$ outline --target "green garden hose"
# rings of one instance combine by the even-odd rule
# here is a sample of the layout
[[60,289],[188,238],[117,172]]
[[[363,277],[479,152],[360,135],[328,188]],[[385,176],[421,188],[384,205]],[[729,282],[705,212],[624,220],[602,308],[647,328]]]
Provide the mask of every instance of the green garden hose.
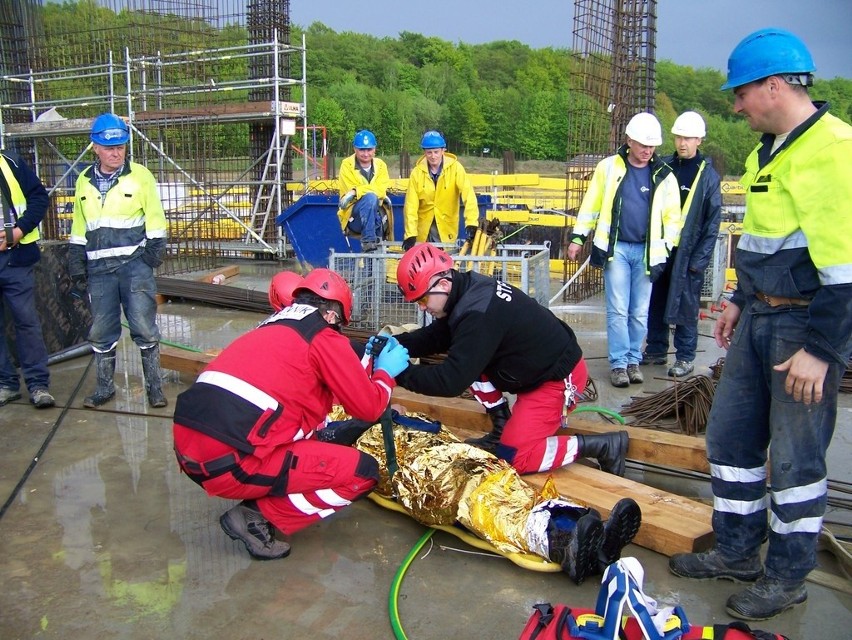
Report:
[[627,422],[625,420],[618,412],[603,407],[582,405],[575,408],[572,413],[595,412],[610,417],[614,419],[623,425]]
[[432,536],[435,532],[435,529],[430,528],[418,541],[410,551],[403,562],[397,570],[392,583],[388,601],[390,621],[396,640],[408,640],[406,636],[399,619],[398,602],[399,592],[405,573],[419,551]]

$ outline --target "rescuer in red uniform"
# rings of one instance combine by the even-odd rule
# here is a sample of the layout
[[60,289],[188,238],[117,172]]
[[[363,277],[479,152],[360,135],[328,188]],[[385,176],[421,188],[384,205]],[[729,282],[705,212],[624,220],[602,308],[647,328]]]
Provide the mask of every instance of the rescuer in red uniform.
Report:
[[351,447],[316,440],[315,436],[336,400],[353,418],[376,422],[389,403],[395,377],[408,366],[408,352],[393,339],[375,359],[372,378],[366,372],[339,326],[351,319],[352,294],[344,279],[328,269],[314,269],[294,291],[294,303],[271,316],[258,327],[232,342],[201,374],[195,383],[177,398],[173,430],[176,454],[182,470],[211,496],[243,500],[219,517],[225,534],[244,543],[249,553],[257,559],[277,559],[290,554],[290,543],[274,538],[273,526],[288,536],[330,515],[370,492],[378,481],[378,464],[374,458]]

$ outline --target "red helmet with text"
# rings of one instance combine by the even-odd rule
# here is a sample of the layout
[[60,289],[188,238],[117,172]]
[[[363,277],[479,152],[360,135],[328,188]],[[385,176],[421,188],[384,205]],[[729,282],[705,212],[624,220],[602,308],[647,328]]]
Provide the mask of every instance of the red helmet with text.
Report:
[[422,243],[414,246],[403,255],[397,267],[397,279],[398,285],[406,301],[413,302],[423,297],[429,289],[432,276],[451,270],[454,264],[452,257],[443,250],[428,243]]
[[313,270],[304,278],[302,283],[293,291],[296,298],[300,290],[307,290],[324,299],[338,302],[343,307],[343,324],[350,324],[353,305],[353,297],[350,288],[342,276],[326,268],[318,268]]
[[302,276],[292,271],[283,271],[275,275],[271,280],[268,295],[270,304],[276,312],[292,304],[294,291],[302,284],[303,280]]

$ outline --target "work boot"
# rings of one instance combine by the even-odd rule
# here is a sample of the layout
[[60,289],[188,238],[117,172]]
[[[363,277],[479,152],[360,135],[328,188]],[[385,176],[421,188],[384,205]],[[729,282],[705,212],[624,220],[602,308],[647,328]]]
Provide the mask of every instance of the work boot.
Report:
[[464,442],[496,455],[496,450],[501,438],[504,427],[511,415],[508,404],[509,403],[505,401],[495,407],[486,410],[493,424],[492,431],[481,437],[466,439]]
[[628,379],[631,384],[640,384],[644,382],[644,377],[638,365],[632,364],[628,365],[626,371]]
[[10,402],[20,399],[21,395],[19,391],[9,388],[4,387],[0,387],[0,406],[4,406]]
[[673,366],[667,372],[669,377],[682,377],[686,376],[694,371],[694,366],[692,362],[677,359]]
[[33,391],[31,395],[30,402],[38,409],[49,408],[55,406],[55,398],[50,394],[48,390],[44,388],[38,388]]
[[243,542],[250,555],[258,560],[268,560],[286,557],[291,552],[289,543],[275,539],[272,525],[262,515],[253,501],[244,501],[225,512],[220,518],[220,524],[225,533],[231,538]]
[[578,457],[586,457],[596,459],[600,466],[601,470],[619,476],[623,476],[625,472],[625,456],[627,451],[629,439],[626,430],[599,435],[577,435],[578,443]]
[[587,576],[592,575],[598,572],[598,558],[604,538],[604,526],[597,514],[590,512],[579,518],[573,528],[568,530],[551,526],[553,518],[548,526],[548,540],[550,560],[560,565],[565,573],[578,585],[582,583]]
[[650,365],[663,365],[667,363],[667,354],[653,354],[643,353],[642,358],[639,364],[643,366]]
[[93,394],[84,398],[83,406],[89,408],[94,408],[103,405],[115,395],[114,377],[116,361],[116,352],[114,349],[106,353],[94,352],[96,372],[96,389]]
[[733,617],[745,620],[764,620],[773,617],[787,609],[807,601],[807,591],[803,581],[790,582],[773,579],[763,576],[757,582],[741,592],[730,596],[726,604],[726,611]]
[[719,550],[715,548],[707,552],[674,554],[670,559],[669,564],[670,571],[677,576],[702,580],[713,579],[725,579],[737,582],[754,582],[763,576],[763,568],[759,555],[743,560],[731,560],[724,558]]
[[614,387],[621,388],[625,388],[629,386],[630,382],[627,372],[625,368],[616,368],[611,370],[611,383]]
[[616,503],[611,511],[609,518],[604,525],[604,539],[598,555],[598,566],[599,572],[603,573],[608,566],[620,558],[622,549],[632,541],[638,532],[641,524],[641,510],[638,504],[631,498],[623,498]]
[[151,407],[159,408],[167,406],[168,402],[163,393],[162,388],[159,346],[155,345],[147,349],[140,349],[142,360],[145,385],[148,400]]

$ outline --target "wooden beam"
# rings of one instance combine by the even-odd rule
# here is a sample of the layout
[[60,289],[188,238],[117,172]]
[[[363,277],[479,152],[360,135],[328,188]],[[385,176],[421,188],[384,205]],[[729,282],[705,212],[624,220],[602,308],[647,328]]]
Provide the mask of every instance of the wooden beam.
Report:
[[233,277],[239,274],[240,270],[239,265],[232,265],[224,267],[209,272],[198,278],[197,281],[207,283],[213,283],[214,278],[221,275],[225,279]]
[[218,354],[212,351],[204,352],[196,352],[178,348],[167,346],[160,344],[160,362],[161,368],[177,371],[181,373],[186,373],[194,376],[198,376],[204,368]]
[[[664,466],[709,473],[705,442],[703,438],[637,427],[623,426],[571,417],[566,431],[571,434],[594,435],[609,433],[615,430],[626,430],[630,439],[628,458],[635,460]],[[406,407],[409,411],[422,412],[444,424],[474,431],[486,432],[491,430],[492,425],[483,407],[474,400],[458,398],[439,398],[421,395],[396,387],[393,393],[393,401]]]

